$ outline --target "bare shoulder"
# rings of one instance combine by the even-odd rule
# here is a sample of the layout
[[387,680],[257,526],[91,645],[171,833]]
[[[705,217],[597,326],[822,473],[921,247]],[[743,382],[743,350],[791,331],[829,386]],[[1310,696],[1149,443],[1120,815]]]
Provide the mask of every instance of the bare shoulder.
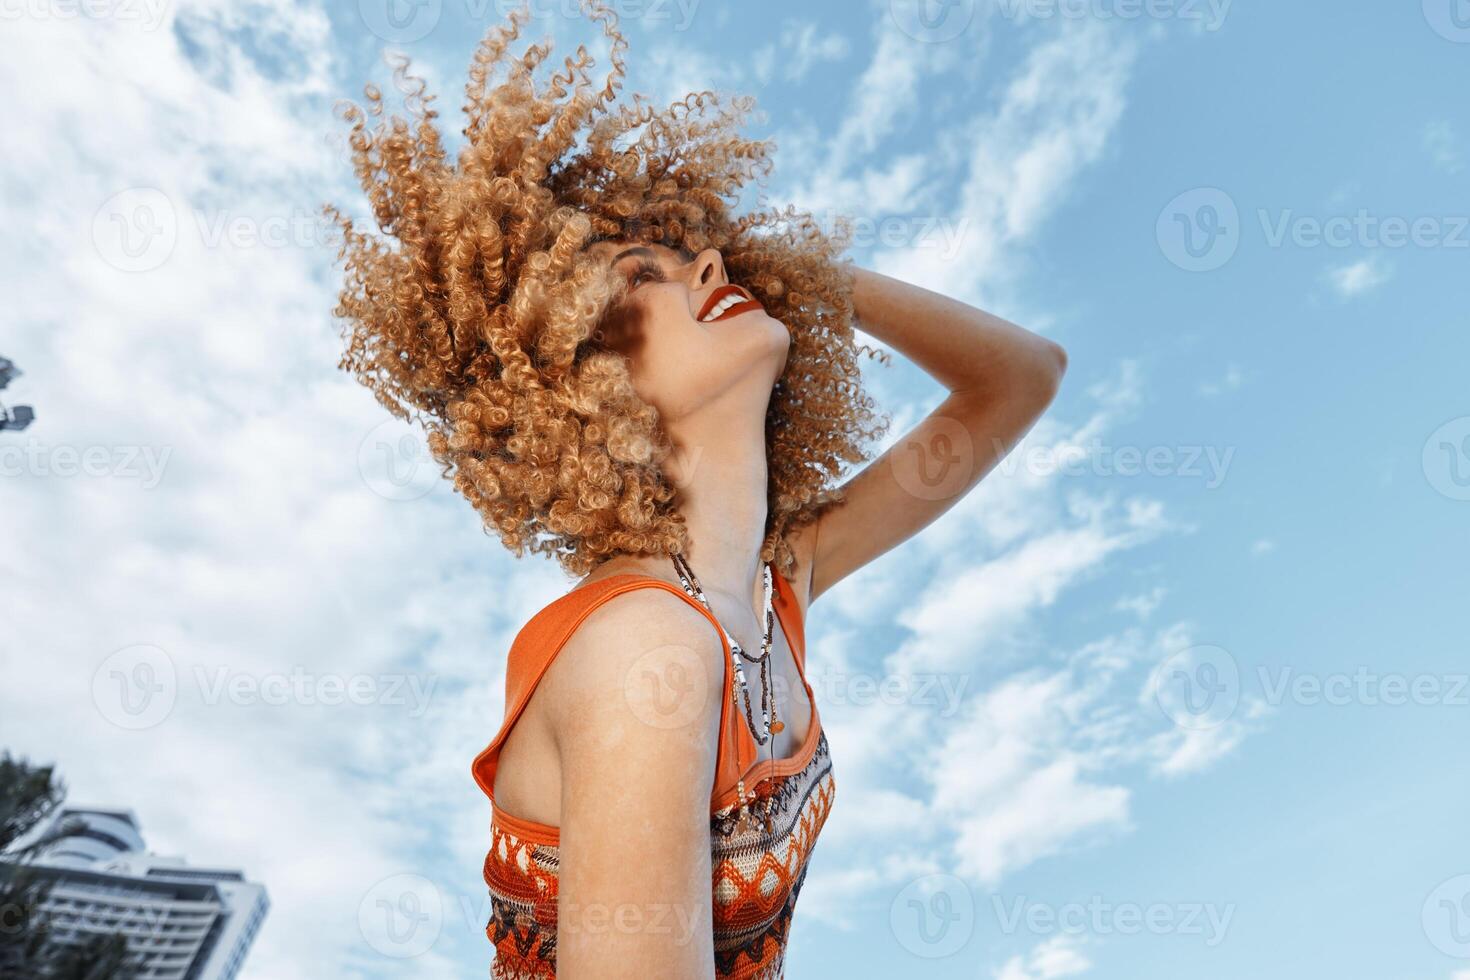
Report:
[[684,767],[683,778],[688,779],[690,765],[714,767],[724,676],[724,648],[712,623],[689,602],[667,590],[653,586],[625,591],[601,603],[578,625],[542,679],[547,719],[564,760],[583,751],[596,753],[621,752],[648,764],[658,757]]
[[[560,871],[558,901],[558,972],[577,977],[712,976],[710,805],[717,758],[724,671],[724,648],[713,624],[681,595],[652,585],[619,593],[595,608],[573,633],[542,682],[551,682],[551,726],[560,768]],[[673,908],[679,921],[697,924],[676,943],[663,933],[644,929],[610,929],[592,914],[612,908],[642,915]]]

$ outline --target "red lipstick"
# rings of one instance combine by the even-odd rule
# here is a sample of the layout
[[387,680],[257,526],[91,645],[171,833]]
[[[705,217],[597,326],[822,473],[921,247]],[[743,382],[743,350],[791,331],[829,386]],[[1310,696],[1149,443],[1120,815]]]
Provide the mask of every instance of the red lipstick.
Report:
[[696,319],[707,323],[720,321],[755,310],[764,310],[763,306],[744,290],[732,284],[726,284],[716,288],[705,301]]

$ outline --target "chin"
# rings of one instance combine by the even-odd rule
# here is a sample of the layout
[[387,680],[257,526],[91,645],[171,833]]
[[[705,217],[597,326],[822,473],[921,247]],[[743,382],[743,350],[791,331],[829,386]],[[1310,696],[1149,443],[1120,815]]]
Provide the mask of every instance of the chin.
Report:
[[792,342],[792,334],[783,322],[761,311],[748,317],[753,322],[749,325],[761,333],[768,340],[771,347],[781,351],[787,350]]

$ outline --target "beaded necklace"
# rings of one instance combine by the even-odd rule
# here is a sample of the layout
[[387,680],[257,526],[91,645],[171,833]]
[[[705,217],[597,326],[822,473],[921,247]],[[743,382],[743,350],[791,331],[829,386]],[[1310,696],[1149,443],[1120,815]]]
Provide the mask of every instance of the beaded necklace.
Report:
[[[730,647],[736,676],[744,702],[744,710],[748,725],[757,744],[763,746],[772,741],[772,734],[781,732],[785,726],[776,716],[776,707],[770,680],[770,663],[773,639],[774,617],[772,601],[773,587],[772,573],[768,562],[764,567],[764,633],[761,653],[757,656],[748,655],[716,618],[716,622]],[[682,555],[674,554],[672,559],[687,594],[698,599],[713,615],[713,611],[692,569]],[[754,717],[749,688],[745,676],[742,661],[759,665],[761,688],[761,722],[758,726]]]

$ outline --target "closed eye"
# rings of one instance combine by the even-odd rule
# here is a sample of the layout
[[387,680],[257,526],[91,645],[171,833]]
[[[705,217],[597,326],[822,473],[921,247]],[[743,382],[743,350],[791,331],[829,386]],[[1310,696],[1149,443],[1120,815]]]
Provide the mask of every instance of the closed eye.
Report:
[[637,263],[628,273],[627,279],[630,289],[635,289],[648,282],[660,282],[668,280],[662,268],[657,262],[647,259],[640,259]]

